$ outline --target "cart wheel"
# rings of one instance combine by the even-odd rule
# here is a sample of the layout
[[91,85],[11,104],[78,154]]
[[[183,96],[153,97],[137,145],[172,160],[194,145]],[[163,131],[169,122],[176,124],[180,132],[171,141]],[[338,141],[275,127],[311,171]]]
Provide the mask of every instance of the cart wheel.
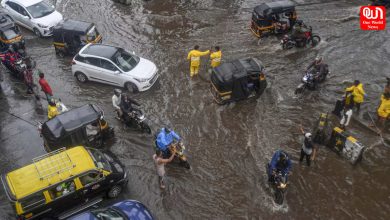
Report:
[[120,186],[116,185],[114,186],[108,191],[107,196],[112,199],[113,198],[114,198],[118,197],[122,190],[122,187]]
[[60,57],[60,58],[64,58],[65,57],[65,53],[61,50],[56,50],[56,55]]

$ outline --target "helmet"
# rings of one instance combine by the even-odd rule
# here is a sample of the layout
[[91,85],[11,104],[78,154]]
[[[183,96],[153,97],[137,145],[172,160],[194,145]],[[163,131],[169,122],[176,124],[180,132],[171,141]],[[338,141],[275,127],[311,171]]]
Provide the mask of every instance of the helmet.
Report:
[[284,160],[288,159],[288,156],[286,152],[282,151],[281,150],[280,155],[279,157],[281,161],[286,161]]
[[114,93],[116,96],[120,96],[122,92],[120,89],[114,89]]
[[310,133],[306,133],[305,136],[307,138],[311,138],[312,136],[312,134]]
[[163,128],[166,133],[170,133],[172,131],[167,127],[165,127]]

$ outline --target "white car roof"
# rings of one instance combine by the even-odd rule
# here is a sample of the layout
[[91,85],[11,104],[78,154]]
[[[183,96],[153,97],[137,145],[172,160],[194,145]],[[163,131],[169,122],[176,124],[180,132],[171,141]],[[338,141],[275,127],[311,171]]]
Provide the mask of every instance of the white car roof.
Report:
[[42,0],[10,0],[21,5],[25,7],[28,7],[35,4],[44,1]]

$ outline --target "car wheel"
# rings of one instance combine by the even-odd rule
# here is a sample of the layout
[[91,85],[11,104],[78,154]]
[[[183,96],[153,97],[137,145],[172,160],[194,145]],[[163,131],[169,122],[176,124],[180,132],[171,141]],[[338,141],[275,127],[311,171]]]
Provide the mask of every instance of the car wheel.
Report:
[[34,28],[33,31],[35,35],[41,38],[42,36],[42,35],[38,29],[36,28]]
[[114,186],[108,191],[107,196],[112,199],[113,198],[114,198],[118,197],[122,190],[122,187],[120,186],[116,185]]
[[75,77],[76,75],[76,78],[79,82],[84,83],[88,81],[88,80],[87,76],[83,73],[79,72],[76,72]]
[[127,82],[125,85],[125,87],[129,92],[133,93],[137,93],[138,91],[138,89],[136,85],[130,82]]

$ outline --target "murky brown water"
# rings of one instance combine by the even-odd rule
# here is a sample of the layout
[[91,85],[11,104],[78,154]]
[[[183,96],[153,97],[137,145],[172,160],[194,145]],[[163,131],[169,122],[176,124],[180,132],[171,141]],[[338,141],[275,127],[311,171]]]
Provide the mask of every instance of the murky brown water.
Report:
[[[390,150],[379,144],[378,138],[352,122],[351,130],[367,147],[374,147],[365,153],[364,160],[355,167],[325,147],[321,148],[316,162],[309,168],[297,162],[301,145],[298,127],[301,122],[307,128],[313,127],[320,113],[330,111],[346,82],[356,78],[362,81],[368,94],[368,99],[361,111],[374,111],[390,65],[388,58],[390,51],[389,30],[376,32],[359,31],[358,7],[366,1],[297,1],[299,14],[322,38],[321,44],[313,49],[294,49],[283,52],[276,37],[270,37],[259,42],[248,29],[252,10],[260,1],[248,0],[215,1],[209,0],[176,1],[172,0],[135,1],[132,6],[124,6],[107,1],[57,0],[57,8],[67,17],[95,22],[103,35],[105,43],[122,46],[154,61],[159,68],[161,76],[156,86],[152,90],[133,96],[143,104],[143,109],[151,120],[154,131],[165,125],[173,127],[184,137],[193,169],[189,171],[175,166],[168,166],[169,186],[163,193],[159,188],[152,159],[153,149],[153,138],[125,128],[114,119],[111,105],[112,87],[94,83],[83,85],[76,82],[70,71],[70,58],[60,59],[56,57],[50,39],[38,39],[26,31],[28,53],[38,62],[38,67],[45,72],[55,94],[71,107],[91,102],[101,105],[105,111],[108,119],[117,130],[116,142],[111,147],[131,172],[128,189],[122,197],[139,200],[149,207],[158,219],[389,219],[390,197],[389,180]],[[250,56],[258,57],[266,66],[270,76],[271,86],[260,99],[221,106],[213,103],[203,67],[203,76],[190,81],[186,54],[196,43],[206,50],[216,44],[222,47],[225,61]],[[32,126],[13,118],[2,112],[0,118],[5,118],[1,122],[1,154],[7,156],[0,159],[3,172],[26,163],[33,157],[43,153],[42,142]],[[290,153],[294,166],[286,201],[282,207],[276,206],[266,183],[265,165],[277,148],[282,148]],[[330,66],[331,76],[319,90],[298,98],[292,94],[300,79],[302,70],[318,54],[323,55]],[[21,85],[13,80],[4,83],[6,96],[1,99],[2,107],[30,121],[44,120],[45,115],[34,110],[34,101],[21,95],[24,91]],[[13,216],[2,191],[0,210],[6,220]]]

